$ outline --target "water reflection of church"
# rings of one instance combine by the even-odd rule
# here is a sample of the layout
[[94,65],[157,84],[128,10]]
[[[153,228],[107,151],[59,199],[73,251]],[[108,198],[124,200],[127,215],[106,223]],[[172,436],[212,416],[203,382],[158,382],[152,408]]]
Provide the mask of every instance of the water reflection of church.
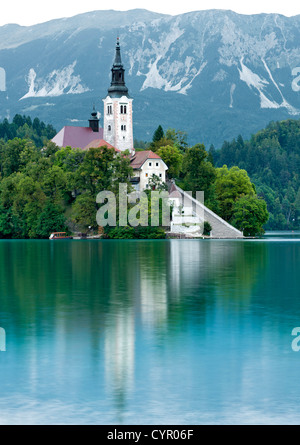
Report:
[[[136,267],[127,293],[131,295],[125,306],[123,301],[116,302],[117,289],[112,288],[111,298],[118,309],[109,314],[105,330],[105,366],[107,382],[109,386],[114,392],[123,394],[123,398],[134,389],[135,371],[136,343],[142,332],[145,337],[153,338],[166,335],[172,322],[172,313],[178,311],[182,313],[188,309],[188,302],[191,297],[191,289],[196,292],[198,300],[202,300],[205,308],[206,295],[201,294],[201,289],[212,280],[224,280],[224,298],[226,298],[226,279],[223,272],[228,268],[235,268],[238,260],[240,267],[244,268],[244,243],[237,243],[234,249],[225,249],[223,243],[202,242],[176,240],[169,242],[162,242],[157,244],[154,250],[147,252],[147,243],[141,243],[135,258],[131,258],[129,253],[128,260]],[[176,324],[171,328],[176,329]],[[148,244],[148,250],[152,246]],[[211,273],[214,269],[213,278]],[[231,292],[228,297],[232,297]]]

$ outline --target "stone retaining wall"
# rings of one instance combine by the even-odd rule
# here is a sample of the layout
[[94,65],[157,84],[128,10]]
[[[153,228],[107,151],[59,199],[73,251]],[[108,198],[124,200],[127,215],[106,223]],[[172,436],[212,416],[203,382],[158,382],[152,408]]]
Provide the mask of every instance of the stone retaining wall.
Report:
[[187,193],[177,186],[175,186],[185,200],[185,205],[193,207],[193,209],[200,218],[204,217],[204,221],[208,221],[212,228],[211,236],[214,238],[244,238],[243,233],[228,223],[201,203],[192,197]]

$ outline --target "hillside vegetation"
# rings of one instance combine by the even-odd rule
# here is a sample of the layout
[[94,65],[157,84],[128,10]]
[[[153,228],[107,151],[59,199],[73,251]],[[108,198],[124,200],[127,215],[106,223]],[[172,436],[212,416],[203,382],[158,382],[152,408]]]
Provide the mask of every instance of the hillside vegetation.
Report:
[[265,228],[281,230],[292,229],[299,229],[300,217],[300,120],[287,120],[279,122],[272,122],[264,129],[253,135],[249,141],[244,141],[241,136],[231,142],[225,141],[220,151],[210,147],[210,153],[214,160],[216,166],[221,167],[225,164],[229,167],[236,166],[247,171],[256,189],[257,194],[266,200],[268,209],[270,215],[269,220]]
[[[97,211],[96,196],[99,191],[108,190],[118,193],[116,184],[127,182],[130,190],[129,178],[132,173],[129,157],[116,154],[105,147],[85,151],[68,147],[60,148],[48,140],[55,135],[55,129],[36,118],[32,121],[29,117],[16,115],[11,124],[5,119],[0,125],[0,238],[48,238],[50,231],[57,231],[97,229],[96,215]],[[169,179],[174,179],[185,190],[194,192],[203,190],[205,194],[205,204],[227,221],[248,235],[262,234],[264,229],[299,229],[300,209],[300,120],[289,120],[281,122],[273,122],[245,142],[241,136],[231,142],[225,142],[219,151],[211,146],[208,152],[202,144],[188,146],[186,133],[169,128],[165,134],[160,125],[154,134],[152,142],[144,145],[159,154],[169,167],[168,172]],[[130,233],[130,237],[152,237],[155,233]],[[159,186],[153,181],[152,188]],[[129,236],[127,232],[121,235]]]

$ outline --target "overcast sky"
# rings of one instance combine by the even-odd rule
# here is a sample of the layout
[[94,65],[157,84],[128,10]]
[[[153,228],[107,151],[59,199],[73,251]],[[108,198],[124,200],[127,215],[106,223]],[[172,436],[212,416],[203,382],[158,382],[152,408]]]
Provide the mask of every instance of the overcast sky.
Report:
[[279,13],[288,16],[300,14],[300,4],[299,0],[254,0],[246,2],[239,0],[186,0],[182,1],[158,0],[113,0],[112,2],[101,0],[93,0],[86,2],[79,0],[52,0],[48,1],[34,0],[18,0],[12,1],[2,0],[0,12],[0,25],[11,23],[17,23],[23,25],[30,25],[47,21],[55,18],[68,17],[88,11],[108,9],[123,10],[138,8],[148,9],[152,11],[174,15],[195,10],[212,9],[230,9],[236,12],[245,14],[266,13]]

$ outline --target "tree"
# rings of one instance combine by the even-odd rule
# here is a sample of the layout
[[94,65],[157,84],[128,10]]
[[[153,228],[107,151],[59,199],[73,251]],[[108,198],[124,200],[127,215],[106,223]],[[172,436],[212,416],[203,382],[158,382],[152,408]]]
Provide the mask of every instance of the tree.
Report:
[[82,230],[85,231],[91,226],[94,230],[98,227],[96,219],[97,211],[97,207],[95,197],[88,191],[75,198],[76,199],[72,206],[72,216],[71,218],[74,223],[79,225]]
[[112,183],[113,171],[113,162],[115,153],[113,149],[104,146],[97,148],[90,148],[86,153],[82,163],[76,172],[76,188],[80,189],[83,191],[88,190],[95,197],[96,193],[103,190],[109,190]]
[[3,211],[9,215],[9,221],[12,229],[9,237],[18,238],[34,238],[37,219],[43,208],[46,197],[41,188],[41,185],[32,178],[23,173],[17,172],[5,178],[1,181],[0,197],[2,206],[5,210]]
[[4,176],[8,176],[15,172],[19,171],[19,170],[22,165],[22,161],[20,157],[22,152],[24,151],[26,146],[28,145],[28,141],[17,138],[13,138],[15,139],[9,141],[1,147],[0,157],[1,167],[1,171]]
[[230,169],[229,170],[225,164],[223,167],[216,170],[215,190],[220,209],[220,216],[227,221],[230,221],[233,215],[233,208],[235,201],[243,195],[254,196],[255,192],[254,187],[246,171],[235,166]]
[[166,164],[168,168],[167,174],[169,178],[174,178],[179,177],[180,172],[182,167],[183,157],[183,156],[180,151],[176,146],[172,146],[168,145],[163,147],[162,147],[158,150],[158,154]]
[[51,154],[55,154],[54,161],[55,165],[61,168],[66,172],[75,172],[79,168],[83,161],[85,156],[86,152],[78,148],[74,149],[69,146],[65,147],[64,146]]
[[251,236],[260,235],[264,233],[263,226],[268,220],[269,216],[267,209],[266,202],[261,198],[252,195],[248,196],[243,196],[236,200],[233,206],[233,217],[232,224],[237,228],[243,232],[245,236]]
[[166,183],[162,182],[160,178],[155,174],[153,174],[149,179],[148,183],[149,185],[150,190],[155,190],[159,191],[168,190],[168,187]]
[[11,222],[11,209],[5,209],[3,205],[0,202],[0,238],[10,238],[13,232],[13,228]]
[[203,190],[205,198],[205,202],[214,201],[214,182],[216,178],[216,171],[212,164],[207,159],[208,155],[203,144],[197,144],[187,150],[183,158],[183,171],[185,175],[183,185],[186,190],[194,192]]
[[211,231],[212,231],[212,227],[210,223],[208,221],[204,221],[203,234],[203,235],[208,236],[209,236]]
[[168,128],[166,132],[165,138],[168,140],[174,141],[172,145],[175,145],[183,154],[186,150],[188,145],[187,140],[187,133],[183,131],[179,130],[176,130],[172,128]]
[[160,124],[157,129],[155,131],[153,135],[152,142],[153,140],[153,143],[159,142],[164,136],[164,132],[162,127]]
[[217,156],[215,148],[213,144],[211,144],[208,152],[208,161],[211,162],[212,165],[215,166],[215,160]]
[[126,151],[122,153],[118,153],[115,157],[113,161],[113,174],[111,186],[110,185],[109,190],[113,191],[117,196],[119,193],[119,184],[127,184],[128,193],[132,190],[132,186],[130,182],[130,178],[133,174],[133,169],[131,166],[129,153],[130,152]]
[[42,187],[46,195],[52,199],[52,202],[60,203],[67,198],[67,177],[65,172],[58,166],[55,165],[50,167],[45,174],[42,181]]
[[51,233],[56,232],[67,232],[68,230],[66,226],[66,221],[61,207],[58,206],[48,200],[45,204],[43,210],[40,214],[37,220],[36,233],[36,237],[44,239],[48,239]]
[[174,141],[170,133],[168,133],[168,137],[165,135],[161,126],[159,126],[155,132],[153,136],[153,139],[150,145],[150,149],[155,152],[156,152],[161,148],[159,147],[170,145],[174,145]]

